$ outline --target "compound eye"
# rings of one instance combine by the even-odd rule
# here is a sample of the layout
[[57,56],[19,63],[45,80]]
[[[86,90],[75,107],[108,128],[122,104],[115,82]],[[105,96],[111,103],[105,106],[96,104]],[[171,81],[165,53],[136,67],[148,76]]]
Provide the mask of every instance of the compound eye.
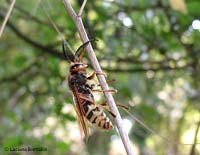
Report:
[[76,69],[77,67],[76,66],[72,66],[71,69]]
[[74,68],[72,69],[76,69],[81,65],[76,65],[72,67]]

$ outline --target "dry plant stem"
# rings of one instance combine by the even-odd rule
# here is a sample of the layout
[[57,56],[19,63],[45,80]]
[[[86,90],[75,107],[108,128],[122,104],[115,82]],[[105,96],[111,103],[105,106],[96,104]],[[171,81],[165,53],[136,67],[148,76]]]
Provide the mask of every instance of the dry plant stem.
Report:
[[17,0],[13,0],[9,7],[8,12],[7,12],[3,22],[0,29],[0,38],[2,34],[7,22],[9,18],[13,8],[16,1]]
[[81,6],[81,7],[79,11],[78,16],[81,16],[83,12],[85,6],[87,2],[87,0],[84,0],[82,5]]
[[[112,113],[116,114],[116,118],[114,119],[118,129],[120,135],[126,151],[128,155],[133,155],[133,148],[131,144],[127,133],[123,128],[123,123],[119,112],[117,108],[111,92],[104,92],[104,94],[108,102],[108,104]],[[78,30],[80,36],[83,42],[87,42],[89,39],[85,30],[82,20],[82,18],[76,14],[68,0],[63,0],[63,2],[67,11],[73,20]],[[95,54],[91,44],[89,44],[86,48],[87,51],[93,67],[95,71],[95,72],[102,73],[102,71]],[[97,75],[97,76],[101,86],[103,90],[107,90],[109,89],[108,85],[104,76],[100,74]]]

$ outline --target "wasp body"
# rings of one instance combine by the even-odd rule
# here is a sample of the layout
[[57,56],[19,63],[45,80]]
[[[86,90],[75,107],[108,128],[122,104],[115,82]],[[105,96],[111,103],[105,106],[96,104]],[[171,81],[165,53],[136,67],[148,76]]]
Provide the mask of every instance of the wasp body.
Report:
[[88,41],[81,46],[79,47],[74,56],[71,52],[70,55],[66,55],[64,45],[63,46],[63,50],[65,55],[68,59],[69,62],[70,60],[70,66],[69,71],[70,73],[68,77],[68,84],[71,91],[72,91],[76,110],[79,121],[83,129],[85,136],[87,136],[88,132],[86,122],[85,124],[85,119],[86,119],[91,123],[94,125],[103,129],[112,129],[113,127],[112,123],[98,104],[96,104],[94,97],[92,93],[93,85],[89,84],[88,81],[94,78],[95,73],[89,76],[87,76],[87,71],[86,71],[88,67],[86,64],[82,63],[82,57],[86,47],[90,41]]

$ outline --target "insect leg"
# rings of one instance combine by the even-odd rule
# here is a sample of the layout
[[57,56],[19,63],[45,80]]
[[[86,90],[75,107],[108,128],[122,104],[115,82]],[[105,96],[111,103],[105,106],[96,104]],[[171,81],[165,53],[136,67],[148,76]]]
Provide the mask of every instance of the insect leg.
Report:
[[[99,89],[101,90],[97,89],[94,89],[94,87],[97,87],[101,85],[99,84],[92,84],[91,86],[90,84],[90,88],[92,91],[101,92],[117,92],[117,90],[115,89],[103,90]],[[90,76],[87,77],[88,80],[90,80],[94,79],[95,75],[99,74],[103,74],[105,77],[105,73],[102,72],[102,73],[93,72]],[[110,83],[116,81],[113,79],[109,80],[107,80],[107,83]]]
[[115,89],[110,89],[106,90],[98,89],[92,89],[92,91],[97,92],[112,92],[116,93],[118,91]]
[[[104,75],[106,77],[107,76],[106,73],[102,72],[103,73],[94,72],[86,78],[89,80],[90,80],[94,79],[95,75]],[[115,82],[115,79],[110,79],[112,80],[107,80],[107,83]]]
[[107,105],[107,101],[105,101],[99,105],[101,106],[101,107],[111,115],[111,116],[115,118],[116,116],[114,113],[109,110],[108,111]]
[[104,72],[95,72],[96,75],[102,75],[106,77],[107,77],[107,74]]
[[94,78],[96,74],[94,71],[90,76],[87,77],[88,81],[89,80],[95,79]]
[[116,118],[116,115],[109,110],[108,109],[104,109],[111,115],[112,115],[112,117]]
[[80,98],[90,102],[94,104],[95,104],[95,101],[88,98],[82,95],[80,95]]
[[[115,79],[110,79],[112,80],[106,80],[108,84],[109,83],[115,82]],[[99,84],[95,85],[98,86],[102,86]]]
[[[129,107],[122,104],[117,104],[119,103],[115,104],[118,106],[116,107],[119,107],[123,109],[129,110]],[[107,101],[104,101],[104,102],[99,105],[106,107],[107,107]]]
[[[87,87],[91,90],[94,90],[94,88],[102,86],[99,84],[94,83],[89,85],[87,83]],[[110,83],[115,81],[113,78],[112,80],[108,80],[107,83]]]

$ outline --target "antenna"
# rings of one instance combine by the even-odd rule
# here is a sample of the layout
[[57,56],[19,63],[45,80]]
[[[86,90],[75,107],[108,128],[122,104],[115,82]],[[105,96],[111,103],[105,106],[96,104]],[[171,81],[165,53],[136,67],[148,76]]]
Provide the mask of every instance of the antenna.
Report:
[[76,51],[75,55],[75,59],[80,60],[78,61],[82,61],[82,58],[85,51],[85,49],[89,43],[95,41],[99,41],[96,39],[92,39],[82,44]]

